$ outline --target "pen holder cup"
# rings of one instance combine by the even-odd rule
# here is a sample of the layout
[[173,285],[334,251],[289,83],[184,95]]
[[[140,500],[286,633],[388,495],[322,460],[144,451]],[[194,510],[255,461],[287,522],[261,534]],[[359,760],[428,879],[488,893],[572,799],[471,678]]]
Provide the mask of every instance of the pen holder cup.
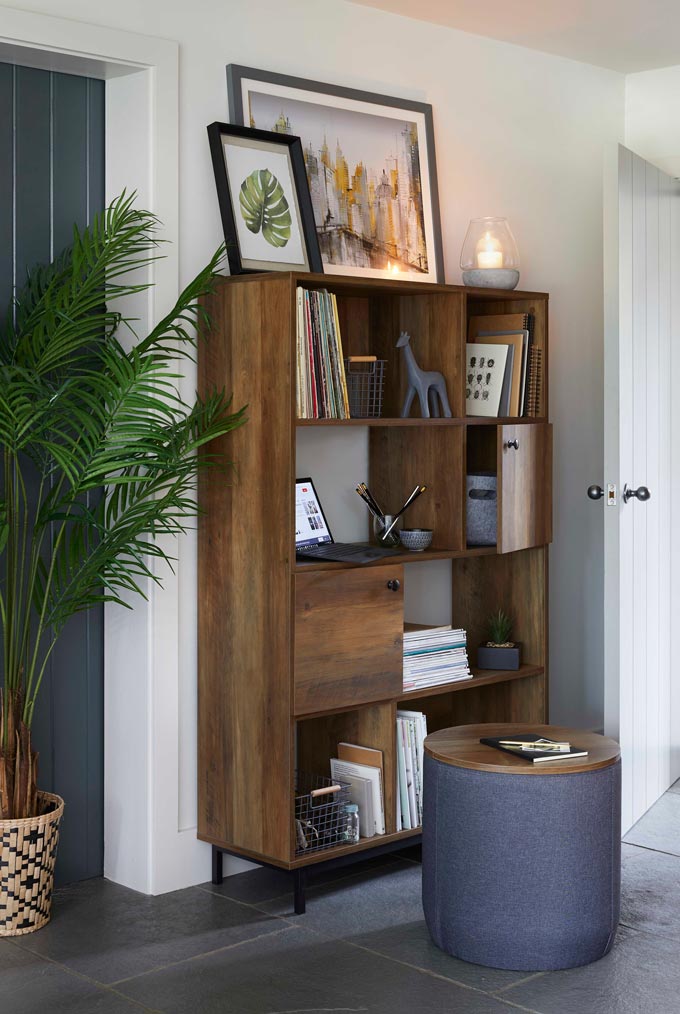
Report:
[[390,515],[385,515],[382,521],[378,518],[374,518],[373,525],[374,540],[378,545],[390,548],[394,548],[400,545],[400,541],[399,535],[396,525],[387,535],[385,534],[392,524],[394,520],[394,516]]

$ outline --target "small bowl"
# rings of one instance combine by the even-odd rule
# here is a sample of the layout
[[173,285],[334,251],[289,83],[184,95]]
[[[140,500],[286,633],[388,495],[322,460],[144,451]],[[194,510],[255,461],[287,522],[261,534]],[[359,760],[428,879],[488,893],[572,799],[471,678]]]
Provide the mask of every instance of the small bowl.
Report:
[[401,543],[407,550],[414,552],[422,552],[430,546],[433,538],[433,531],[428,529],[416,528],[410,529],[403,529],[399,531],[399,535]]

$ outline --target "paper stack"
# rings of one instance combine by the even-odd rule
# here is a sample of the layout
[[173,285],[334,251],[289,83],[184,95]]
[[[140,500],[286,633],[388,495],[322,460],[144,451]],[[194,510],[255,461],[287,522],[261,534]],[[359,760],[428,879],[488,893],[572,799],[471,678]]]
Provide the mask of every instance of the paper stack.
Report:
[[432,627],[406,623],[403,640],[404,664],[404,690],[411,691],[433,686],[472,678],[469,666],[466,647],[466,631],[461,629],[452,629],[451,625],[446,626]]

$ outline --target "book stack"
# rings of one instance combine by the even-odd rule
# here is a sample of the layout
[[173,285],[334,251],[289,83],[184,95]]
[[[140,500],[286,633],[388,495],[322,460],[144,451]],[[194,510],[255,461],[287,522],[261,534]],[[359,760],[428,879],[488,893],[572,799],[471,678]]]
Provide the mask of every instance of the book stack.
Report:
[[533,763],[551,763],[556,761],[569,760],[588,756],[588,751],[574,746],[568,741],[557,741],[534,734],[520,734],[514,735],[508,735],[504,737],[486,737],[480,739],[480,743],[511,754],[518,756],[523,760]]
[[534,316],[528,313],[477,315],[469,319],[466,353],[466,410],[468,415],[510,417],[534,417],[540,415],[542,364],[541,349],[534,345]]
[[407,692],[441,684],[471,679],[472,675],[470,671],[466,646],[466,631],[461,629],[452,629],[451,625],[431,627],[426,625],[406,623],[404,627],[403,645],[404,663],[403,686]]
[[420,712],[398,710],[397,715],[397,782],[396,805],[396,830],[410,830],[422,826],[423,802],[423,779],[424,741],[427,734],[427,725],[426,716]]
[[309,419],[350,419],[350,413],[336,295],[325,290],[307,290],[298,286],[297,291],[297,370],[296,381],[298,418]]
[[385,816],[383,778],[383,751],[350,743],[340,742],[337,747],[338,757],[330,760],[331,777],[349,784],[350,801],[358,805],[359,816],[360,836],[364,838],[385,834]]

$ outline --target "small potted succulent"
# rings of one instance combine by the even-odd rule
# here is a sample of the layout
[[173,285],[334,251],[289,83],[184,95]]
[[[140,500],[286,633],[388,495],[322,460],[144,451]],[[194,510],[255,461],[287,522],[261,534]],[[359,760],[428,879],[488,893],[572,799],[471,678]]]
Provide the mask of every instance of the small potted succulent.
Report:
[[477,662],[478,669],[515,670],[519,669],[521,661],[521,644],[513,641],[512,637],[513,619],[500,608],[488,620],[488,641],[478,647]]

